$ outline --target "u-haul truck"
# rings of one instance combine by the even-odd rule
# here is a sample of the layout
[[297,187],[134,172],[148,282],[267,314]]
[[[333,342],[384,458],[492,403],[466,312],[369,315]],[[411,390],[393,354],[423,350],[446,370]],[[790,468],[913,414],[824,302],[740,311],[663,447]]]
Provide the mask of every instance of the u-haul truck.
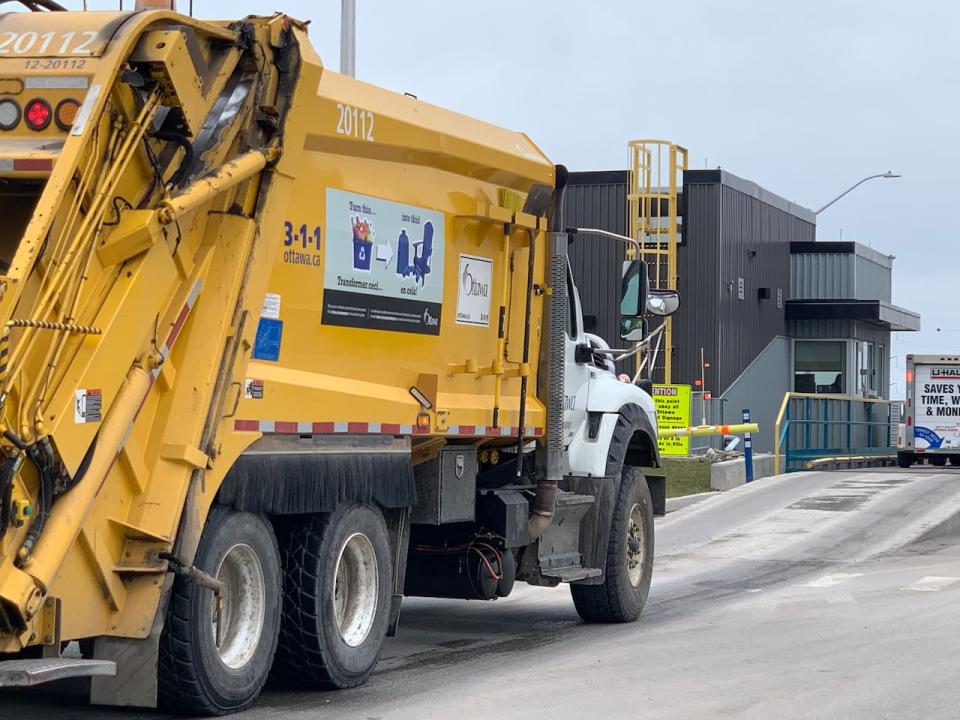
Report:
[[903,421],[903,428],[899,435],[898,452],[898,465],[905,468],[926,458],[931,465],[944,466],[949,458],[951,465],[960,465],[960,356],[934,355],[908,355],[906,374],[906,402]]

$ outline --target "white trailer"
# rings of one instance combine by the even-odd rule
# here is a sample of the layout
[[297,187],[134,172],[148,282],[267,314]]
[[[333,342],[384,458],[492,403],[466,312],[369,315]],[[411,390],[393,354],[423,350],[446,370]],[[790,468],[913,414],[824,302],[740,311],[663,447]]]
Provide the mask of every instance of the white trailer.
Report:
[[944,466],[949,459],[951,465],[960,465],[960,356],[940,355],[907,355],[906,376],[906,400],[898,442],[898,466],[905,468],[926,459],[931,465]]

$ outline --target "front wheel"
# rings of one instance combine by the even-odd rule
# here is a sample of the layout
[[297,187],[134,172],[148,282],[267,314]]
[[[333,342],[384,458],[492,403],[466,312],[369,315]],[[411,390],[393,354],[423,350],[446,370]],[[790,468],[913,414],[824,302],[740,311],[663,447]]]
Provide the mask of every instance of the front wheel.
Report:
[[591,623],[632,622],[639,617],[647,599],[652,578],[654,547],[653,507],[649,489],[641,471],[636,467],[624,466],[621,471],[619,491],[612,518],[603,583],[599,585],[571,585],[571,591],[576,609],[582,620]]

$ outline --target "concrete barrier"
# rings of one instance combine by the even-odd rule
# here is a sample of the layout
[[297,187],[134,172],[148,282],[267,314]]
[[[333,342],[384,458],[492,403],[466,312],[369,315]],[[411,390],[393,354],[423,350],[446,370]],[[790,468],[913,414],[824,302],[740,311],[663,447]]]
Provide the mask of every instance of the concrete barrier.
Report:
[[[712,489],[722,491],[729,490],[746,483],[745,465],[742,457],[738,459],[713,463],[710,470],[710,483]],[[774,475],[774,454],[754,454],[753,459],[753,465],[754,481]]]

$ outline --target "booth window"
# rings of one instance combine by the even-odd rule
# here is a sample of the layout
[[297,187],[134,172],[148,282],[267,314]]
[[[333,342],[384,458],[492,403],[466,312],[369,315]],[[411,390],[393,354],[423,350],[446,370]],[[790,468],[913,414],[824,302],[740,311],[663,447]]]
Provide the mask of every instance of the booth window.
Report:
[[846,392],[845,379],[846,342],[842,341],[796,341],[794,345],[794,388],[795,392],[843,394]]

